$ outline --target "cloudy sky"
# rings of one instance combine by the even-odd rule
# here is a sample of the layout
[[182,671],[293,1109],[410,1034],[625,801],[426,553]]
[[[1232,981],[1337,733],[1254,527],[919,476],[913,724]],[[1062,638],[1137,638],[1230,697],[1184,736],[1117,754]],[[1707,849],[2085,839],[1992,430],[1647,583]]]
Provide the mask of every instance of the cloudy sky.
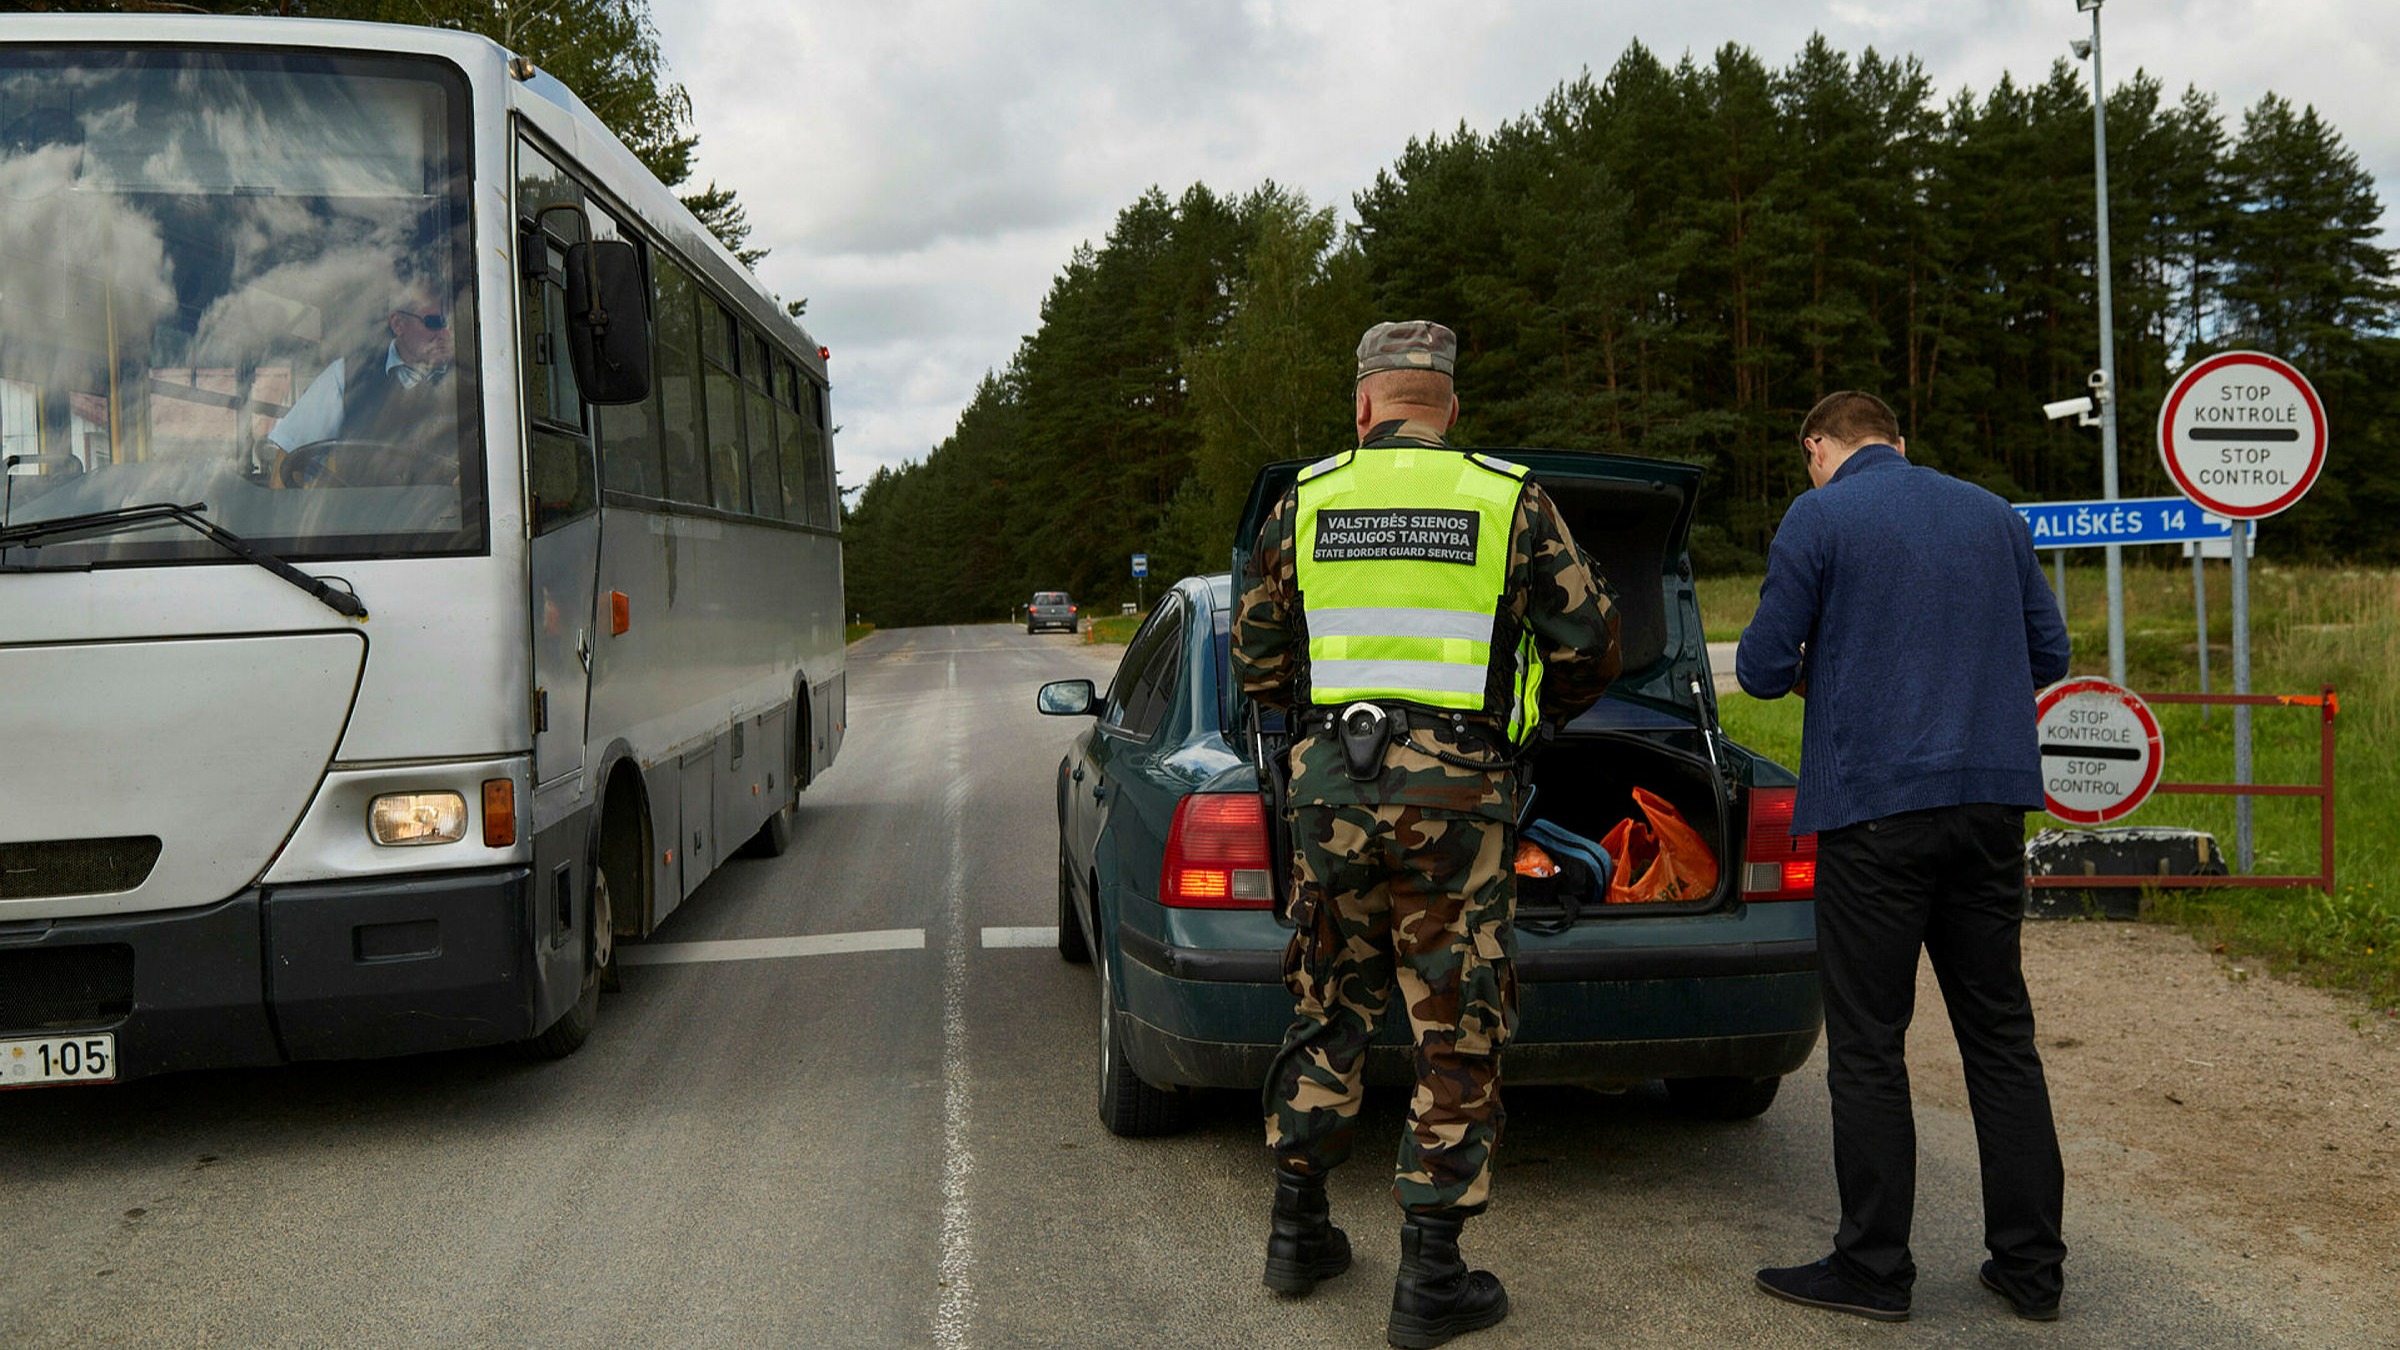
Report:
[[[811,300],[805,324],[832,352],[842,480],[860,484],[877,466],[921,458],[947,434],[976,384],[1037,327],[1040,300],[1077,243],[1102,239],[1118,211],[1154,183],[1173,195],[1196,180],[1238,194],[1269,178],[1341,208],[1417,134],[1497,126],[1587,68],[1600,76],[1633,39],[1669,60],[1739,42],[1780,67],[1818,30],[1843,51],[1917,55],[1943,94],[1987,89],[2005,72],[2036,80],[2090,24],[2068,0],[1389,0],[882,0],[656,0],[663,53],[695,101],[701,172],[738,191],[769,257],[759,271],[771,289]],[[2240,111],[2270,89],[2323,111],[2378,180],[2387,209],[2400,190],[2400,10],[2396,0],[2110,0],[2104,11],[2104,70],[2112,85],[2145,68],[2176,94],[2189,83],[2216,94],[2236,130]]]

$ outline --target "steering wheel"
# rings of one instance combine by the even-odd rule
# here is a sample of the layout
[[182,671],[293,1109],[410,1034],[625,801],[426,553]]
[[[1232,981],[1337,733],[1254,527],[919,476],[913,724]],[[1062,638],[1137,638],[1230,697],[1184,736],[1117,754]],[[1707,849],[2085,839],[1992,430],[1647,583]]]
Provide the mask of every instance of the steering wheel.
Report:
[[286,487],[309,489],[381,486],[447,485],[457,482],[460,467],[454,453],[418,445],[364,439],[332,438],[309,443],[290,452],[282,462],[281,475]]

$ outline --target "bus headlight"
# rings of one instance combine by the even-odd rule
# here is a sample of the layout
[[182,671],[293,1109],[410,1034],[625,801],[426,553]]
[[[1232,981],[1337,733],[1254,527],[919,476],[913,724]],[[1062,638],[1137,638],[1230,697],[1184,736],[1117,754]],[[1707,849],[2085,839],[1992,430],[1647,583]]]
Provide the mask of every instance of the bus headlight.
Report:
[[388,846],[428,845],[455,842],[465,837],[468,813],[463,796],[455,791],[380,795],[372,800],[369,816],[370,833],[377,844]]

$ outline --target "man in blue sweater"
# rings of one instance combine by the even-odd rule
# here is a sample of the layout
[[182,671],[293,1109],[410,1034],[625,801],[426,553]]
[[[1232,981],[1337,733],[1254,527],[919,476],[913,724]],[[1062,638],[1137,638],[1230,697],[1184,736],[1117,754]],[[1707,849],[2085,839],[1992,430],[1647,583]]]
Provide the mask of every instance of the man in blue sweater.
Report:
[[1831,1255],[1809,1265],[1758,1271],[1758,1287],[1779,1298],[1889,1322],[1907,1319],[1915,1270],[1908,1243],[1914,1203],[1915,1137],[1904,1053],[1921,947],[1930,956],[1959,1045],[1978,1139],[1988,1251],[1980,1279],[2024,1318],[2055,1319],[2061,1290],[2063,1170],[2019,954],[2023,905],[2022,814],[2043,804],[2035,718],[2036,689],[2068,674],[2069,640],[2021,519],[1993,493],[1908,462],[1892,409],[1870,393],[1830,394],[1807,415],[1800,438],[1815,489],[1794,501],[1773,541],[1758,608],[1737,649],[1737,678],[1754,698],[1806,698],[1799,786],[1792,832],[1819,834],[1816,921],[1824,996],[1836,1171],[1842,1214]]

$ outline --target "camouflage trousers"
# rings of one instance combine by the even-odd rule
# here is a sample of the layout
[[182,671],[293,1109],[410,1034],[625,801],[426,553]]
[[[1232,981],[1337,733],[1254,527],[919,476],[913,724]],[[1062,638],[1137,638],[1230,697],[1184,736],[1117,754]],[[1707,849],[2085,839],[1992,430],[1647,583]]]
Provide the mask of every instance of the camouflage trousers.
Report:
[[1263,1089],[1267,1143],[1279,1161],[1318,1175],[1345,1161],[1354,1147],[1366,1054],[1397,988],[1413,1030],[1416,1085],[1395,1166],[1394,1196],[1405,1210],[1479,1214],[1489,1202],[1491,1156],[1503,1121],[1498,1058],[1516,1023],[1513,918],[1515,891],[1508,824],[1485,817],[1398,806],[1308,805],[1294,811],[1293,935],[1283,959],[1284,979],[1296,999],[1295,1015]]

